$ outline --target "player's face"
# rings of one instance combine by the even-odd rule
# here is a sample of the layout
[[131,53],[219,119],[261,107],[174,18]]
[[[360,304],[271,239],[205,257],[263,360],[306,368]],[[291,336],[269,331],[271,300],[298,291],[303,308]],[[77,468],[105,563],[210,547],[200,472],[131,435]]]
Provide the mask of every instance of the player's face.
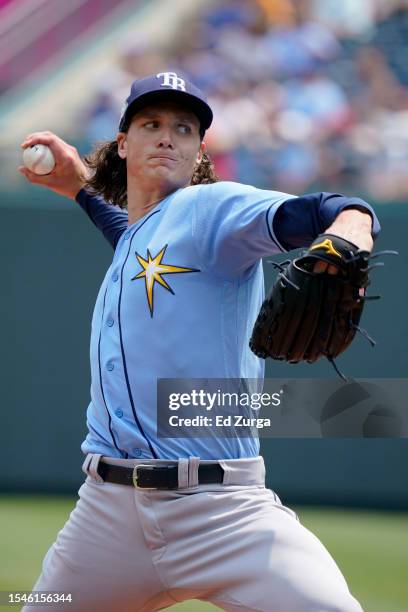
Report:
[[128,133],[118,133],[118,152],[121,157],[126,159],[128,180],[134,180],[139,185],[166,190],[182,187],[189,185],[196,162],[200,160],[205,146],[201,141],[199,130],[200,124],[195,114],[177,104],[164,102],[147,107],[136,113],[131,122]]

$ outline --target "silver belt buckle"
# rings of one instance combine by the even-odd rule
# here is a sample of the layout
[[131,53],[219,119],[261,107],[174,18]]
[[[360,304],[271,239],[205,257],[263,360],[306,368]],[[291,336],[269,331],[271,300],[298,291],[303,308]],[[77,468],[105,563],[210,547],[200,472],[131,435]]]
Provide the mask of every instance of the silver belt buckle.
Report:
[[139,490],[157,490],[157,487],[139,487],[138,482],[138,469],[141,468],[147,468],[153,470],[154,466],[146,464],[139,464],[134,467],[133,472],[132,478],[133,484],[134,487]]

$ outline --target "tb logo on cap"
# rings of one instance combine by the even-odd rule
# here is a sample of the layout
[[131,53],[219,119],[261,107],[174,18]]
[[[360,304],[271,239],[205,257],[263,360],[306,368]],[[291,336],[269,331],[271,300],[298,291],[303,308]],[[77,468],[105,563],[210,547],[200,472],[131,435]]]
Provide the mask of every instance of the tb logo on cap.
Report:
[[163,78],[163,83],[162,81],[161,86],[166,87],[170,87],[173,89],[179,89],[186,92],[185,82],[182,78],[178,77],[178,75],[174,72],[164,72],[156,75],[158,79],[159,78]]

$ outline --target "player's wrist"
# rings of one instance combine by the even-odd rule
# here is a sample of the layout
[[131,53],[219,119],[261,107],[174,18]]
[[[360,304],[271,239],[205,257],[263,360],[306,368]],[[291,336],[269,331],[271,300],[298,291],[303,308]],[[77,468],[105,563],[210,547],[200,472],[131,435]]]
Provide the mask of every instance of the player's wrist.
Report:
[[351,242],[356,245],[362,250],[371,251],[373,247],[372,228],[373,224],[371,214],[363,209],[351,208],[347,208],[340,212],[334,221],[325,231],[325,233],[335,235]]
[[72,174],[72,182],[67,184],[67,197],[75,201],[78,195],[86,186],[88,178],[88,169],[84,164],[81,159],[75,166],[74,171]]

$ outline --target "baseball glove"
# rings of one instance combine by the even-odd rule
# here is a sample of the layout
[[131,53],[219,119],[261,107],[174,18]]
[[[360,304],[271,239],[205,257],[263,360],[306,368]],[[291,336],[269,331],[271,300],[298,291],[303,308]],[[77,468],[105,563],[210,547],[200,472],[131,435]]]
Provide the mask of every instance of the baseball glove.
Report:
[[[337,372],[341,375],[333,360],[349,346],[358,330],[363,333],[371,343],[376,343],[358,326],[366,299],[377,299],[381,296],[366,297],[365,293],[369,282],[369,269],[380,264],[369,266],[370,252],[360,250],[356,245],[335,235],[323,234],[316,239],[303,256],[292,261],[286,261],[281,264],[273,264],[280,270],[277,280],[265,300],[255,323],[249,345],[251,349],[258,357],[265,358],[269,357],[294,363],[304,360],[311,363],[324,356],[332,362]],[[326,272],[318,273],[313,271],[315,263],[320,260],[338,266],[339,272],[335,275],[331,275]]]

